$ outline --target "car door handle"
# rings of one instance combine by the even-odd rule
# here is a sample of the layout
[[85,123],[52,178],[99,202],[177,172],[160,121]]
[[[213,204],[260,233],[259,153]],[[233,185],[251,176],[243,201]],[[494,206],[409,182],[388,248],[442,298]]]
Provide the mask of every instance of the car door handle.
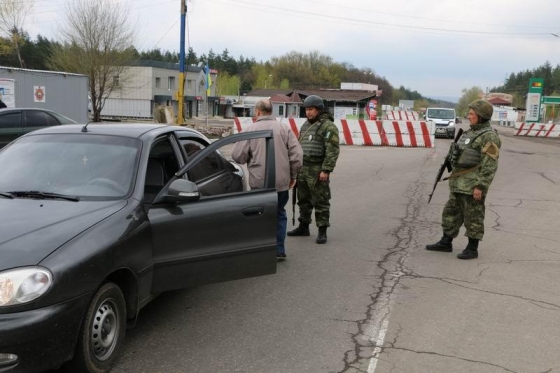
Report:
[[264,207],[260,206],[254,206],[256,207],[251,207],[243,209],[242,212],[245,216],[259,216],[263,214],[264,212]]

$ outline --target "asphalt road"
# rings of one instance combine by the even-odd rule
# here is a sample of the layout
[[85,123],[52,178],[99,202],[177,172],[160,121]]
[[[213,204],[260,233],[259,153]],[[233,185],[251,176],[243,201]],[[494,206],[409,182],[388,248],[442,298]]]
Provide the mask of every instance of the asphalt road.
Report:
[[[436,253],[425,251],[424,246],[441,238],[440,215],[448,193],[446,182],[439,185],[430,204],[426,202],[437,170],[452,140],[437,140],[434,149],[344,146],[332,179],[332,214],[327,245],[315,245],[315,228],[311,237],[287,238],[288,261],[278,263],[278,274],[163,294],[141,311],[138,325],[129,331],[122,355],[113,371],[117,373],[242,372],[246,373],[419,372],[560,372],[560,362],[557,351],[560,344],[560,244],[560,172],[560,141],[512,137],[513,129],[496,126],[503,142],[498,173],[487,199],[486,232],[478,260],[462,261],[454,257],[468,242],[462,235],[454,240],[454,253]],[[289,207],[290,230],[292,213]]]

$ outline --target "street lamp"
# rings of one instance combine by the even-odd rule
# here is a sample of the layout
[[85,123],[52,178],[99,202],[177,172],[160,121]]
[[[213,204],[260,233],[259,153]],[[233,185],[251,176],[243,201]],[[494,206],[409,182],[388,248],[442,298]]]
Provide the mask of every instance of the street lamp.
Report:
[[267,84],[270,77],[272,77],[272,73],[271,75],[270,73],[265,81],[265,87],[263,88],[267,89]]

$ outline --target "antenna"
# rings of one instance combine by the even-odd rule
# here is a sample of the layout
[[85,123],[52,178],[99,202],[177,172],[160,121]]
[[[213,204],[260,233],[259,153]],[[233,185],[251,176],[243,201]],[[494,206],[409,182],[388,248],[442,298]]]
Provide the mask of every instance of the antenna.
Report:
[[89,121],[88,122],[88,123],[82,127],[81,132],[85,133],[89,132],[87,130],[87,126],[91,123],[93,122]]

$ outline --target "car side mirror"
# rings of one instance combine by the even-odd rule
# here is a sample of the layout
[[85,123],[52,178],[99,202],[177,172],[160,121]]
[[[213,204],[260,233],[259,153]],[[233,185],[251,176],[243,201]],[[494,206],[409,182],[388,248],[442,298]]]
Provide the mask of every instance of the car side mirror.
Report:
[[165,199],[166,201],[175,202],[181,202],[196,201],[200,199],[200,193],[197,185],[193,182],[183,179],[177,179],[172,182],[169,187],[166,194]]

